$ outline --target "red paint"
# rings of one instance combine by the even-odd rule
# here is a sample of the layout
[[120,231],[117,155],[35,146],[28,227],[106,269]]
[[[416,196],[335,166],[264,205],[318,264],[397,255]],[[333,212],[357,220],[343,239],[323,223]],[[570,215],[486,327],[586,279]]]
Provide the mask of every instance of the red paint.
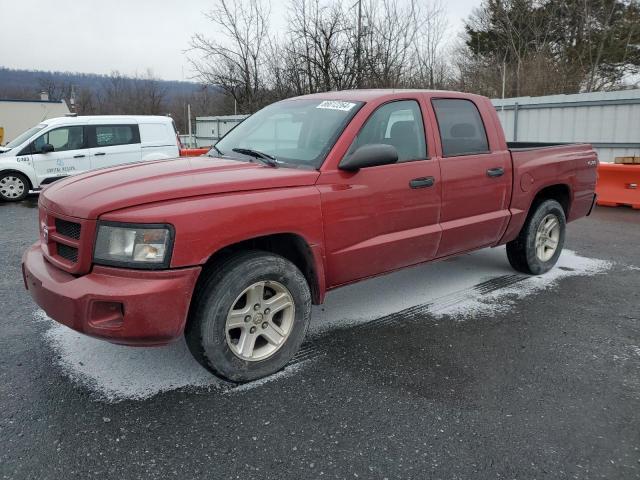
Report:
[[[167,343],[181,336],[185,323],[192,292],[201,269],[200,267],[155,272],[126,270],[97,266],[88,274],[76,277],[53,266],[45,258],[39,243],[37,243],[25,252],[23,259],[25,282],[33,298],[50,317],[73,329],[94,337],[107,339],[111,342],[132,345],[157,345]],[[123,322],[107,322],[104,302],[116,302],[122,305]]]
[[[323,93],[308,97],[366,102],[342,134],[318,171],[269,167],[258,164],[200,157],[150,162],[95,171],[62,180],[45,189],[40,198],[40,222],[48,226],[48,241],[38,242],[26,252],[23,261],[25,280],[34,298],[52,318],[79,331],[122,344],[164,344],[182,335],[192,293],[202,265],[219,249],[253,238],[282,233],[295,234],[308,244],[318,285],[316,302],[321,302],[327,289],[429,260],[508,242],[518,235],[535,195],[547,186],[562,185],[568,191],[568,221],[586,215],[592,203],[596,177],[596,157],[590,145],[573,145],[509,152],[495,110],[487,98],[454,92],[373,90]],[[417,100],[423,113],[428,154],[427,159],[344,172],[337,166],[366,120],[383,103],[403,99]],[[176,233],[170,270],[154,272],[92,266],[93,245],[97,220],[136,223],[171,223]],[[443,158],[437,123],[431,103],[432,98],[464,98],[476,103],[485,125],[490,153]],[[78,241],[61,238],[55,230],[55,217],[82,224],[82,234]],[[65,261],[54,249],[59,240],[78,248],[78,262]],[[434,177],[432,188],[409,189],[410,180],[421,177]],[[504,168],[503,177],[487,177],[487,169]]]

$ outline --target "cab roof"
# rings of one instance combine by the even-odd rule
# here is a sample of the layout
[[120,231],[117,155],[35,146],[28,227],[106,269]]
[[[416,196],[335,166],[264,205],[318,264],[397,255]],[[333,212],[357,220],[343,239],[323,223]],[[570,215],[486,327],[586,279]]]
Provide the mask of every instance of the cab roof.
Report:
[[444,90],[412,89],[354,89],[347,90],[323,92],[294,97],[291,99],[315,99],[338,100],[367,102],[384,99],[404,98],[409,94],[423,94],[441,96],[445,96],[453,98],[486,98],[475,94]]

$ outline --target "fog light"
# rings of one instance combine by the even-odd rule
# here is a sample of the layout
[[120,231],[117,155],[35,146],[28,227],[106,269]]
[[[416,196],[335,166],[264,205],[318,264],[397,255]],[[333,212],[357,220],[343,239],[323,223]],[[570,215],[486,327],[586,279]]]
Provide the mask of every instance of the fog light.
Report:
[[117,329],[122,327],[124,323],[124,308],[122,303],[117,302],[93,301],[90,308],[89,325],[94,328],[103,329]]

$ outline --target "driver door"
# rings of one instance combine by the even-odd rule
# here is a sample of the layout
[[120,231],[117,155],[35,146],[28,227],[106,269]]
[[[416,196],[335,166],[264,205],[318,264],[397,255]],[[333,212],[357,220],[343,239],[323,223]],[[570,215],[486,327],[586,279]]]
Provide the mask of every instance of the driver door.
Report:
[[[90,162],[88,156],[88,145],[85,125],[72,125],[53,129],[43,134],[32,143],[32,161],[39,183],[49,183],[55,179],[83,172],[89,169]],[[48,151],[46,145],[53,147],[53,151]]]
[[325,235],[327,286],[332,287],[426,261],[435,256],[441,233],[439,222],[440,198],[440,178],[438,160],[429,157],[426,142],[424,120],[420,103],[417,98],[390,102],[379,107],[371,114],[352,143],[347,155],[365,145],[385,144],[394,146],[398,153],[398,163],[362,168],[354,173],[339,170],[323,172],[317,184],[321,194]]

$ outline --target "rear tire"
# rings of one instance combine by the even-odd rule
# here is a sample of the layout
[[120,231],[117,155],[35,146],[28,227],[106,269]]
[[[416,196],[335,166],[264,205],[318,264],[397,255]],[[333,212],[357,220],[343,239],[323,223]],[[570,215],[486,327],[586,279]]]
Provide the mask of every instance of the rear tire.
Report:
[[23,200],[28,195],[30,188],[30,183],[27,177],[21,173],[13,172],[2,172],[0,175],[0,200],[11,202],[15,202]]
[[193,301],[185,334],[190,351],[203,366],[219,376],[234,382],[244,382],[254,380],[277,372],[286,365],[298,350],[306,334],[311,314],[311,293],[305,277],[295,265],[281,256],[261,251],[251,251],[236,254],[212,268],[200,282]]
[[508,260],[514,269],[523,273],[537,275],[549,271],[556,263],[562,251],[565,239],[566,223],[565,213],[561,205],[556,200],[545,200],[536,205],[529,215],[521,231],[516,239],[508,243],[506,247]]

